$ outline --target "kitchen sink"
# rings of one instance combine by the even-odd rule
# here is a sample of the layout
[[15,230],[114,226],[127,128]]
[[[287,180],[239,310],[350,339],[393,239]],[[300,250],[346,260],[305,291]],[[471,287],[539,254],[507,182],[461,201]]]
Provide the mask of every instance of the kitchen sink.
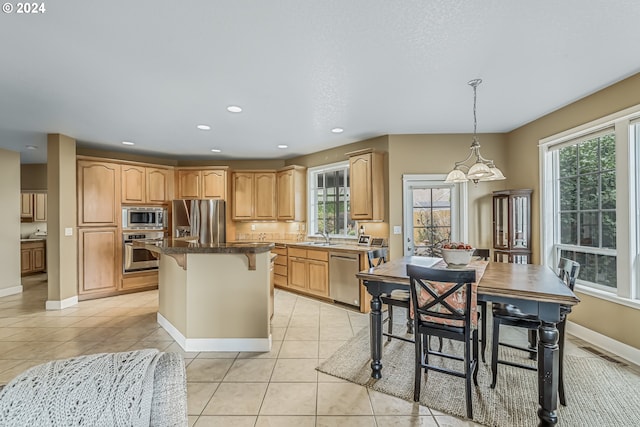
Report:
[[299,244],[311,246],[334,246],[339,245],[338,243],[334,243],[328,242],[318,241],[320,242],[303,242],[299,243]]

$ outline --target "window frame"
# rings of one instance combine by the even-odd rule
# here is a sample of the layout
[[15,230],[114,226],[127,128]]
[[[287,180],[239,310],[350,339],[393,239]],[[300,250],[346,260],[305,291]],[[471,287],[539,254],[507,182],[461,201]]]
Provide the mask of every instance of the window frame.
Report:
[[[350,175],[349,160],[311,167],[307,169],[307,225],[307,237],[316,237],[320,236],[314,232],[319,218],[314,217],[315,208],[314,183],[314,178],[317,173],[328,172],[338,170],[346,170],[348,178],[347,182],[350,184]],[[358,234],[350,235],[346,234],[346,226],[344,234],[329,234],[330,237],[342,239],[358,239]],[[344,213],[344,217],[345,224],[351,221],[350,212],[345,205]],[[345,183],[346,195],[344,203],[348,204],[350,200],[350,186]]]
[[[459,183],[445,183],[446,174],[405,174],[402,176],[403,184],[403,253],[405,256],[410,254],[415,248],[412,235],[408,235],[408,224],[413,224],[413,213],[408,205],[408,200],[411,198],[410,193],[414,186],[424,186],[430,188],[438,188],[447,187],[451,188],[451,239],[454,241],[461,241],[468,242],[468,200],[468,187],[467,182]],[[409,251],[406,243],[411,243],[412,249]]]
[[540,264],[547,265],[555,271],[558,262],[556,249],[563,245],[557,244],[555,239],[559,235],[557,215],[559,201],[554,189],[556,178],[553,163],[554,152],[563,146],[573,143],[577,140],[610,129],[615,133],[616,145],[616,250],[599,250],[598,253],[615,252],[617,259],[616,266],[617,288],[594,286],[578,279],[576,283],[576,290],[589,295],[635,308],[640,308],[640,285],[638,281],[640,266],[640,255],[637,250],[640,245],[640,195],[636,189],[640,189],[640,150],[635,147],[640,144],[640,129],[636,129],[636,136],[632,126],[640,120],[640,104],[551,136],[539,140],[540,214]]

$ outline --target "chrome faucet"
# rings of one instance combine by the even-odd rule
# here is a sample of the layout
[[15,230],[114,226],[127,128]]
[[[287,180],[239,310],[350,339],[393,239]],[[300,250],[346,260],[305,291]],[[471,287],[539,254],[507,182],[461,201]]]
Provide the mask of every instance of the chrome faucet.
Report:
[[325,241],[325,242],[328,246],[330,243],[330,237],[329,233],[325,230],[321,231],[319,231],[319,234],[324,237]]

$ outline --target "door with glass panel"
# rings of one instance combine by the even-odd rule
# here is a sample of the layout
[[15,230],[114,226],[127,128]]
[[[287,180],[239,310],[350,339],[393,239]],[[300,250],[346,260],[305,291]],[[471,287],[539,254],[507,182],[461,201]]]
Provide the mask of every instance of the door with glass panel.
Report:
[[404,178],[404,256],[439,256],[439,249],[444,242],[460,240],[461,232],[459,225],[460,209],[458,205],[459,191],[455,184],[445,184],[441,179],[410,179]]

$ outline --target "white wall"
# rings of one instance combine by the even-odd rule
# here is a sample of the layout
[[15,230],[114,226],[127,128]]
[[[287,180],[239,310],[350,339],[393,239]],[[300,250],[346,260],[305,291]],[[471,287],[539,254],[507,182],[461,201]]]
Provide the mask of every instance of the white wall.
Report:
[[0,297],[22,292],[20,270],[20,156],[18,152],[0,149],[0,203],[1,207],[0,212],[0,273]]

